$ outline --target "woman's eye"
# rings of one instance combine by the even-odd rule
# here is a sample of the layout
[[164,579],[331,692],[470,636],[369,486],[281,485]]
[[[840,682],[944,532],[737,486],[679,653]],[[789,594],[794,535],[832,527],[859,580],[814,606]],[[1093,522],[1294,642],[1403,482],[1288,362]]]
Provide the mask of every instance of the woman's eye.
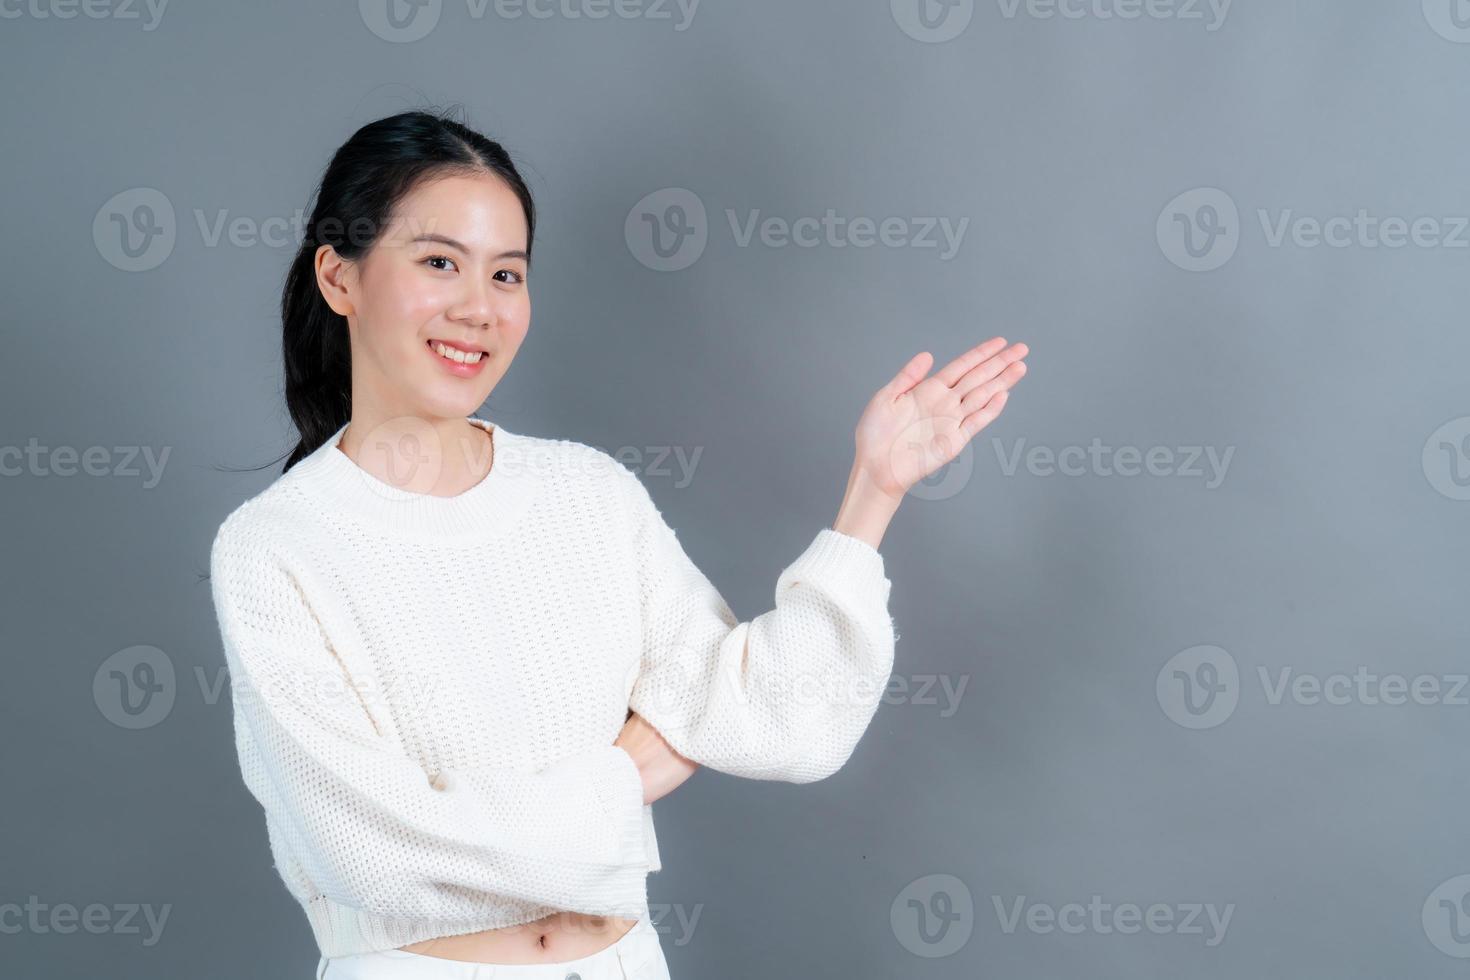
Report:
[[[437,263],[448,263],[451,268],[456,268],[453,258],[443,255],[432,255],[424,258],[420,261],[440,271],[449,271]],[[517,284],[525,282],[524,276],[512,269],[503,269],[496,272],[496,276],[508,275],[512,277],[509,281]]]

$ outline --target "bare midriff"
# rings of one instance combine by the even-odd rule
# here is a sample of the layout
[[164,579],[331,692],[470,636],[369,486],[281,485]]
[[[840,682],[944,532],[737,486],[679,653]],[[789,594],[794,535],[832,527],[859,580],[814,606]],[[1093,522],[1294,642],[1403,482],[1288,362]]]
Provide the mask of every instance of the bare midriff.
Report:
[[556,913],[538,920],[520,925],[466,934],[429,939],[401,947],[403,951],[454,960],[493,964],[529,964],[562,962],[581,958],[611,946],[637,924],[637,919],[597,916],[568,911]]

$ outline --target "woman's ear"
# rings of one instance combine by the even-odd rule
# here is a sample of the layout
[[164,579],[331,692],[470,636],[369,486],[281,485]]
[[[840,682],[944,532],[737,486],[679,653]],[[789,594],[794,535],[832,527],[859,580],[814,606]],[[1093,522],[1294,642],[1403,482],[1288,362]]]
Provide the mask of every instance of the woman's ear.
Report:
[[318,286],[330,308],[339,315],[346,316],[354,313],[354,308],[349,296],[348,281],[350,265],[342,259],[331,245],[324,244],[318,248],[315,257],[315,270]]

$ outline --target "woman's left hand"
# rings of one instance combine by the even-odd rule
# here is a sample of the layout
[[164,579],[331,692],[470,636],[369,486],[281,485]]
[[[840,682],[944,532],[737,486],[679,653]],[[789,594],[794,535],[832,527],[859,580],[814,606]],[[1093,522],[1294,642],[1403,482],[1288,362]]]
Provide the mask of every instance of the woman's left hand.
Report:
[[1022,342],[1007,347],[1004,337],[995,337],[961,354],[932,377],[925,377],[934,360],[928,351],[913,356],[895,378],[876,393],[860,417],[856,433],[857,455],[854,470],[880,491],[899,503],[910,488],[957,457],[967,443],[1002,412],[1010,389],[1025,375],[1028,347]]
[[629,709],[625,723],[613,744],[624,749],[632,758],[643,781],[645,804],[652,803],[671,792],[689,778],[698,768],[697,764],[678,753],[644,717]]

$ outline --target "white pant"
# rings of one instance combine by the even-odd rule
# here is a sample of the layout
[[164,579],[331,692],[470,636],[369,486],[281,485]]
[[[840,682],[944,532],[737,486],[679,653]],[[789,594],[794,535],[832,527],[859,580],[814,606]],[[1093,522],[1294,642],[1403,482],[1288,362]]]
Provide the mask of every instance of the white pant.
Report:
[[455,960],[394,949],[319,960],[315,980],[657,980],[671,980],[658,935],[646,912],[634,927],[610,946],[582,958],[554,963],[522,964],[489,964]]

